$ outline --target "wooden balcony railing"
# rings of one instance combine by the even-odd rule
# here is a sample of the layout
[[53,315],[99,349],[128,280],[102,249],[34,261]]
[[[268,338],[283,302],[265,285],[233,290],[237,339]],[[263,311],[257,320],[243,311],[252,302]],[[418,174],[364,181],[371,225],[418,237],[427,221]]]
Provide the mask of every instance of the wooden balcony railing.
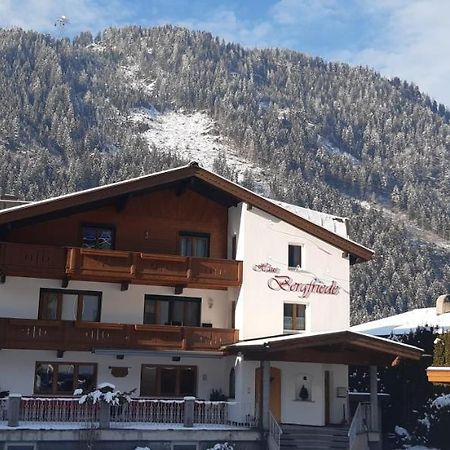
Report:
[[143,253],[114,250],[103,250],[79,248],[66,248],[1,242],[0,247],[0,275],[74,279],[79,280],[113,282],[156,285],[162,285],[219,289],[235,286],[240,286],[242,282],[242,262],[233,260],[189,257]]
[[96,322],[47,321],[28,319],[0,318],[0,348],[76,351],[90,351],[94,349],[140,349],[163,350],[219,350],[221,346],[238,341],[238,330],[229,329],[174,326],[106,323]]
[[2,275],[34,277],[55,278],[57,279],[65,277],[66,249],[61,247],[38,245],[34,245],[4,242],[0,242],[0,272]]

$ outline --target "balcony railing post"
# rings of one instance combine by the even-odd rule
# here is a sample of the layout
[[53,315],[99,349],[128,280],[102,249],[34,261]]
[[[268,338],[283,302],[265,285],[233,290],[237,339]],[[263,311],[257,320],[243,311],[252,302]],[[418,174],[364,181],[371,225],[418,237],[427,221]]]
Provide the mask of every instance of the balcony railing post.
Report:
[[194,413],[195,401],[195,397],[193,397],[187,396],[189,397],[184,397],[184,427],[191,427],[192,429],[194,422]]
[[21,400],[22,398],[20,394],[11,394],[8,398],[8,412],[7,410],[8,418],[8,427],[18,427],[19,423],[20,412]]
[[110,427],[111,415],[111,408],[110,404],[104,401],[100,401],[99,420],[99,427],[102,429],[109,429]]

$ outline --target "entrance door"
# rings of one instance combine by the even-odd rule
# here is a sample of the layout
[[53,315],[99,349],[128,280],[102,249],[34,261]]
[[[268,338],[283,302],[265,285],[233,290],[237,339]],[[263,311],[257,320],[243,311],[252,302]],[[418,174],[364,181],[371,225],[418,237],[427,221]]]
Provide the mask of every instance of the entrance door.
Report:
[[324,374],[324,388],[325,406],[324,404],[325,410],[325,425],[328,425],[330,422],[330,408],[331,404],[330,399],[330,371],[325,371]]
[[[270,396],[269,407],[270,411],[277,422],[280,423],[281,419],[281,371],[279,368],[271,367],[270,370]],[[261,369],[257,368],[255,372],[255,397],[256,415],[259,416],[260,414],[261,382]]]

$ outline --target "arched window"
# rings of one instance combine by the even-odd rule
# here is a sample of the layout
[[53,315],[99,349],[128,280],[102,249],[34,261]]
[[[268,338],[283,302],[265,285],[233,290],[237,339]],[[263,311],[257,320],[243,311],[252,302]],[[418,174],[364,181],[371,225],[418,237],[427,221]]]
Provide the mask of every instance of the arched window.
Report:
[[229,398],[235,398],[235,369],[233,368],[231,368],[229,376]]

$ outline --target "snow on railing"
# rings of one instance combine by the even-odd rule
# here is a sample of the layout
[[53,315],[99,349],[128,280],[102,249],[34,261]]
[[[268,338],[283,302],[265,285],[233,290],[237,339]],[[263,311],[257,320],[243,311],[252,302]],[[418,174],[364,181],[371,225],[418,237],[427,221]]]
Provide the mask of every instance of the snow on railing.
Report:
[[132,399],[130,402],[119,407],[112,408],[111,413],[111,422],[143,422],[169,424],[179,424],[184,422],[184,400],[170,400],[136,399]]
[[224,401],[200,401],[196,400],[194,408],[194,423],[199,424],[228,424],[228,402]]
[[99,409],[98,405],[80,404],[77,398],[51,398],[29,397],[23,397],[21,401],[20,415],[19,417],[21,421],[58,422],[94,422],[98,420],[98,413]]
[[370,419],[370,403],[360,402],[358,405],[353,417],[348,433],[349,441],[349,450],[363,450],[368,449],[368,438]]
[[0,421],[7,421],[8,406],[8,402],[7,398],[1,398],[0,401]]

